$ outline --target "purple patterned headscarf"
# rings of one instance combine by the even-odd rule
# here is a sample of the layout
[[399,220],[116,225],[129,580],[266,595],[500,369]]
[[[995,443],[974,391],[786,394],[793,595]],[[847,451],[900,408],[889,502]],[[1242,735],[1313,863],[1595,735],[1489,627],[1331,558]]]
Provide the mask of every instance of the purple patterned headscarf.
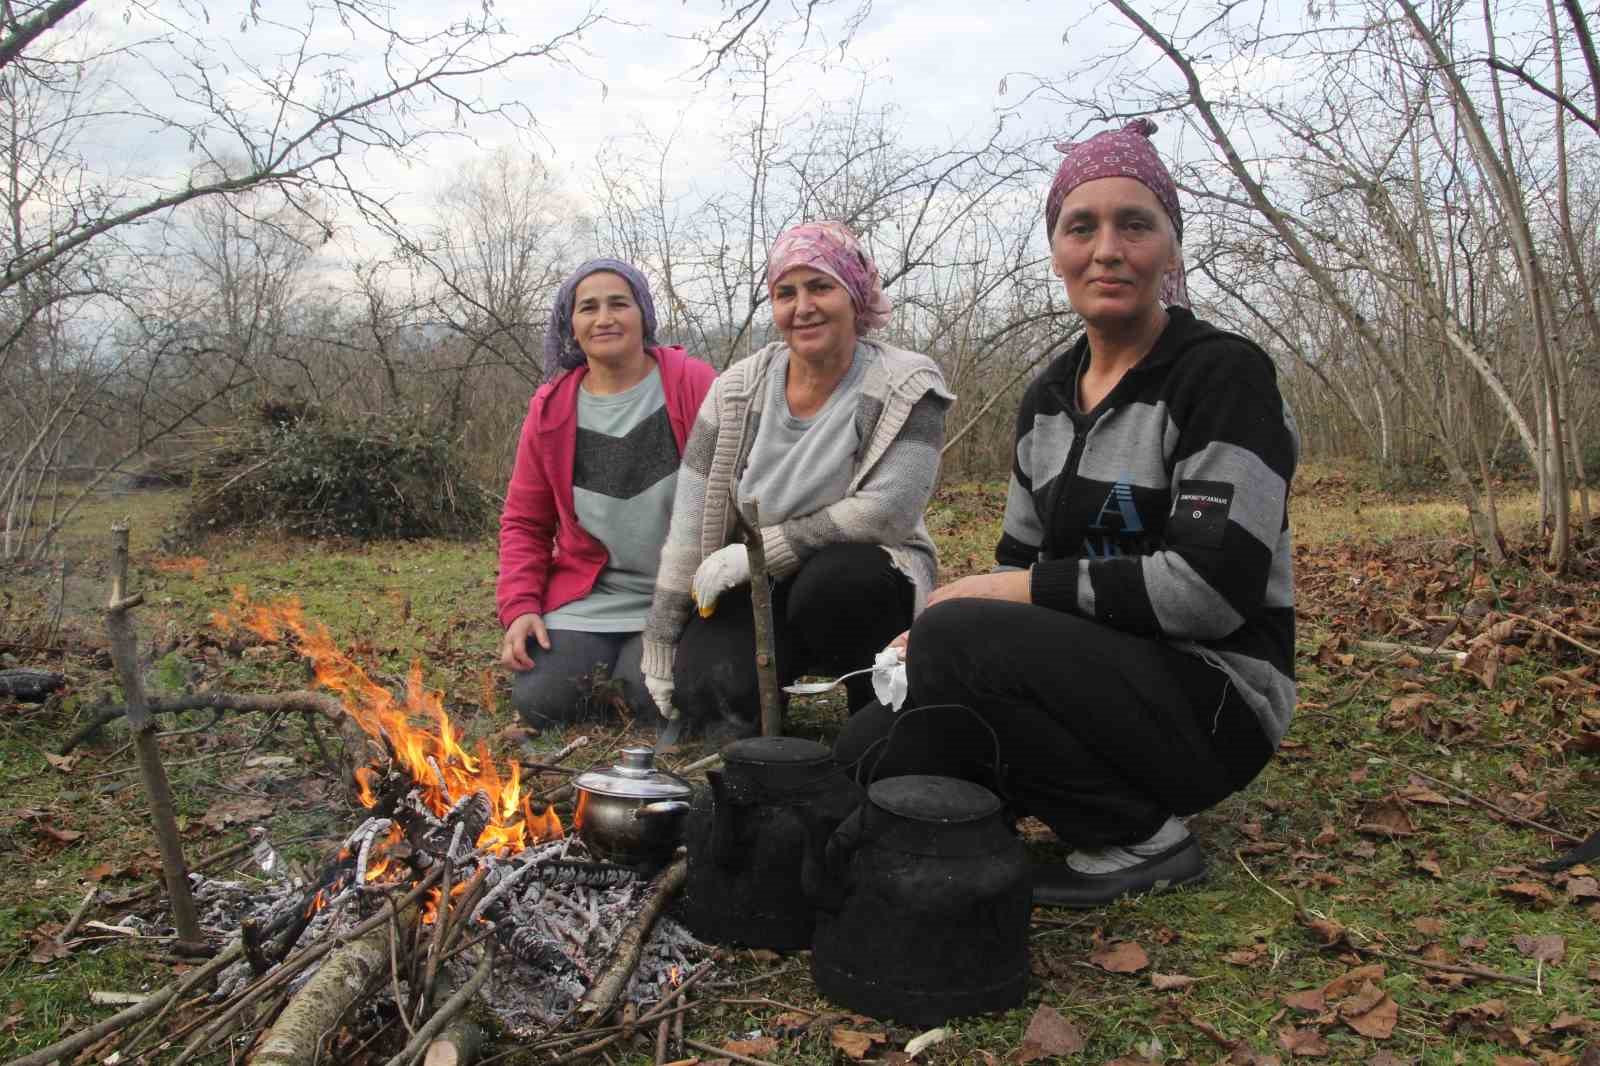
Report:
[[636,268],[625,262],[610,258],[594,258],[580,265],[562,283],[553,302],[544,340],[545,375],[552,377],[558,373],[584,365],[586,358],[576,340],[572,325],[576,288],[587,277],[598,272],[609,272],[621,276],[627,283],[641,312],[644,346],[656,346],[657,318],[647,279]]
[[892,305],[882,290],[878,269],[853,233],[841,223],[834,221],[820,221],[795,225],[782,233],[770,247],[766,274],[769,296],[783,274],[796,267],[809,267],[833,277],[849,292],[856,315],[857,334],[884,326],[889,320]]
[[1047,239],[1053,240],[1055,228],[1063,203],[1072,190],[1087,182],[1107,177],[1127,177],[1138,181],[1151,190],[1163,207],[1173,226],[1180,248],[1180,261],[1177,269],[1164,276],[1160,296],[1163,305],[1189,306],[1181,257],[1183,226],[1175,182],[1148,138],[1159,128],[1153,121],[1140,117],[1116,131],[1104,131],[1078,144],[1058,143],[1054,147],[1064,154],[1047,196],[1045,208]]

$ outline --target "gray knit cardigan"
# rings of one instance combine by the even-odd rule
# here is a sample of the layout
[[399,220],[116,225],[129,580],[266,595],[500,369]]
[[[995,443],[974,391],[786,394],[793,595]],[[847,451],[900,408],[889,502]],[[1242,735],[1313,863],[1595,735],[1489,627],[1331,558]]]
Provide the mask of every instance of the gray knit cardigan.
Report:
[[[861,340],[876,356],[863,375],[855,422],[862,444],[845,497],[829,506],[762,529],[767,566],[775,581],[792,576],[814,552],[833,543],[876,543],[884,546],[896,567],[913,582],[917,612],[936,583],[938,556],[923,519],[937,476],[946,410],[953,398],[936,363],[927,356],[874,341]],[[643,635],[643,673],[654,678],[671,678],[676,644],[693,608],[690,592],[693,577],[702,560],[734,539],[733,495],[737,479],[758,427],[772,360],[786,350],[778,341],[731,366],[715,382],[700,409],[683,453],[668,537],[662,551],[653,601]]]

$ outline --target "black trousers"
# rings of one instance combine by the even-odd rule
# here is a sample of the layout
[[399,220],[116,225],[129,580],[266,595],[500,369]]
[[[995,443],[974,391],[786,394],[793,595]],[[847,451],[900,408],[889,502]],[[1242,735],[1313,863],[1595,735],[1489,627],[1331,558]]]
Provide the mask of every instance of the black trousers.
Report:
[[[895,569],[887,552],[876,544],[832,544],[807,560],[795,574],[772,588],[779,684],[787,684],[806,674],[836,675],[871,664],[874,655],[911,624],[915,590],[907,577]],[[750,736],[759,729],[759,685],[755,661],[754,622],[748,584],[723,593],[710,619],[692,615],[680,639],[674,663],[675,704],[684,717],[686,730],[716,738]],[[872,701],[870,676],[846,680],[847,699],[852,711]]]
[[863,780],[915,773],[955,776],[977,781],[999,792],[1016,813],[1038,816],[1067,844],[1086,847],[1133,843],[1150,837],[1169,815],[1185,815],[1210,807],[1254,778],[1272,752],[1253,714],[1221,670],[1164,642],[1130,635],[1086,619],[1042,607],[993,600],[965,599],[944,602],[923,613],[912,630],[908,658],[909,699],[899,714],[874,703],[852,718],[836,742],[836,756],[857,766]]

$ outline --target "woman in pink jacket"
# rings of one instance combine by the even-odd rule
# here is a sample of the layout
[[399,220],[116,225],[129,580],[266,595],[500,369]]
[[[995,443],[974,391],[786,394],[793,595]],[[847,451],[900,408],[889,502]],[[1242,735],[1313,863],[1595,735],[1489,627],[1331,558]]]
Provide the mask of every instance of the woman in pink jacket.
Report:
[[497,607],[505,633],[499,658],[514,673],[513,704],[531,726],[574,721],[614,707],[653,723],[657,715],[640,673],[642,631],[670,518],[679,461],[689,430],[716,373],[708,364],[688,357],[682,347],[657,345],[655,310],[646,280],[633,266],[614,259],[593,259],[574,270],[557,292],[545,338],[546,381],[530,402],[501,519]]

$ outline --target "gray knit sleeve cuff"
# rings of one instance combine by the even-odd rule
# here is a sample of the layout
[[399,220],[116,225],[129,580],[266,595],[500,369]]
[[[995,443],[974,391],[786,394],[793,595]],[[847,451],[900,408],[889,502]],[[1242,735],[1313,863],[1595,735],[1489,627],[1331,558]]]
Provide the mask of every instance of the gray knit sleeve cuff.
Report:
[[659,679],[671,679],[673,675],[673,667],[675,655],[675,645],[662,643],[647,639],[642,642],[641,672],[647,677]]
[[767,570],[770,578],[774,580],[783,580],[797,572],[801,563],[792,543],[784,532],[783,526],[765,526],[762,531],[763,545]]

